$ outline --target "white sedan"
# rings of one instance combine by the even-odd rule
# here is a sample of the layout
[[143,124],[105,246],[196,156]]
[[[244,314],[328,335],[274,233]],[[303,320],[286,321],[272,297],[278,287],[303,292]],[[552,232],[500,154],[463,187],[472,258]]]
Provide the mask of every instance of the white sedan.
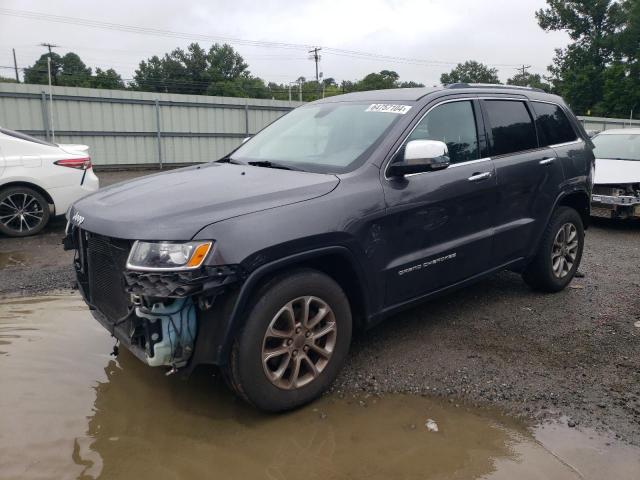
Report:
[[596,157],[594,184],[591,207],[591,216],[625,219],[632,218],[640,218],[640,128],[606,130],[591,138],[595,146],[594,153]]
[[99,181],[92,168],[87,145],[74,145],[54,144],[11,130],[0,128],[0,233],[15,237],[32,235],[42,230],[52,216],[65,214],[70,204],[81,197],[98,189]]

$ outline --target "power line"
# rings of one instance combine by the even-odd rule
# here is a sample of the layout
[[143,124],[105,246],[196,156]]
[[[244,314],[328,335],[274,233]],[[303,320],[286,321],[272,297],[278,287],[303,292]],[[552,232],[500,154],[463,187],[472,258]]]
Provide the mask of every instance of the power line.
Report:
[[[215,42],[222,41],[242,45],[268,48],[299,49],[309,50],[317,47],[310,45],[281,42],[249,40],[226,36],[197,34],[173,31],[108,22],[36,12],[32,11],[0,8],[0,15],[5,15],[29,19],[66,24],[78,25],[93,28],[122,31],[130,33],[159,36],[191,40],[210,41]],[[365,59],[373,59],[396,63],[410,63],[420,65],[437,65],[444,66],[455,65],[462,62],[402,57],[329,47],[322,47],[325,53],[333,55]],[[493,67],[515,67],[515,64],[487,64]]]

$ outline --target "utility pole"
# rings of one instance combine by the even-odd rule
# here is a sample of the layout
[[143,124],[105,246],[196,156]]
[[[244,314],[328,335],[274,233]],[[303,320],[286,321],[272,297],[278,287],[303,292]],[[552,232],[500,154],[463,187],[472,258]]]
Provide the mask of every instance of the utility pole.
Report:
[[524,65],[523,63],[522,67],[518,68],[515,69],[520,72],[523,77],[525,76],[527,72],[525,71],[530,68],[531,68],[531,65]]
[[19,83],[19,81],[20,83],[18,70],[16,57],[15,48],[12,49],[13,55],[14,65],[16,82]]
[[319,82],[319,62],[321,58],[321,57],[318,52],[322,49],[318,47],[314,47],[313,49],[308,52],[308,53],[313,54],[308,58],[315,61],[315,74],[317,86],[317,95],[319,96],[320,89]]
[[[56,48],[60,46],[57,45],[48,43],[41,43],[40,46],[43,46],[48,48],[49,54],[49,63],[53,63],[52,54],[52,48]],[[57,86],[57,79],[55,75],[55,71],[54,70],[53,84]],[[51,77],[49,80],[51,84]],[[50,72],[49,75],[51,75]]]

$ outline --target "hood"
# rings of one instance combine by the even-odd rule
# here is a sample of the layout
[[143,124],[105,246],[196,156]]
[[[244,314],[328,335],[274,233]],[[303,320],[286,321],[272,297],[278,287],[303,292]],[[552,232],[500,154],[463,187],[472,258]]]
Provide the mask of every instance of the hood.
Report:
[[594,180],[594,184],[619,184],[640,183],[640,161],[624,160],[596,159],[595,175]]
[[76,202],[68,213],[68,218],[76,217],[76,222],[80,220],[84,229],[98,234],[125,239],[154,240],[189,240],[205,226],[233,217],[312,199],[330,193],[339,183],[337,176],[250,166],[213,163],[164,172],[117,184],[100,190]]

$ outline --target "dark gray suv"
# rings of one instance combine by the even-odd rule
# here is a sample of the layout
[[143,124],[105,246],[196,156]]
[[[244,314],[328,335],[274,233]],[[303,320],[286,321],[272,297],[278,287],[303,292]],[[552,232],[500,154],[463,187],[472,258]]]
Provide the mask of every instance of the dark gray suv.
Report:
[[353,328],[367,328],[405,308],[469,284],[503,268],[522,272],[524,280],[535,289],[550,292],[562,290],[572,279],[580,263],[589,210],[594,158],[589,138],[561,98],[528,88],[458,84],[434,89],[400,89],[346,94],[307,104],[277,120],[227,156],[215,162],[154,175],[106,188],[75,203],[68,213],[69,223],[65,246],[76,250],[75,266],[79,288],[97,320],[144,363],[187,373],[200,364],[216,364],[236,393],[259,408],[277,412],[314,400],[334,380],[347,356]]

